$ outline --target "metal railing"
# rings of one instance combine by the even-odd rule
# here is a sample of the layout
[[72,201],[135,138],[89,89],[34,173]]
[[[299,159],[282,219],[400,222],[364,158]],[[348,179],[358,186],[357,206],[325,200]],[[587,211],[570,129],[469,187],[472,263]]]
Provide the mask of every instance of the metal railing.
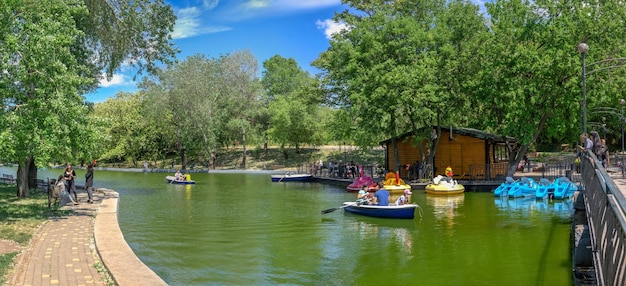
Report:
[[625,214],[626,198],[592,152],[584,152],[581,156],[581,183],[589,229],[591,251],[596,275],[597,285],[626,285],[626,218]]

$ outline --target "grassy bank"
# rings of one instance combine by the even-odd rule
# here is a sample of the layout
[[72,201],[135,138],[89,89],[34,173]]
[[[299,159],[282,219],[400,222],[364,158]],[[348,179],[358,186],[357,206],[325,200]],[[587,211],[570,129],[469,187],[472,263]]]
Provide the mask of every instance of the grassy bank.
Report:
[[[64,216],[68,215],[72,212],[47,207],[47,195],[39,191],[31,191],[29,198],[23,199],[16,198],[16,189],[15,185],[10,185],[0,184],[0,240],[2,240],[2,246],[0,254],[0,284],[5,285],[8,273],[12,269],[15,257],[19,254],[20,247],[26,247],[38,228],[51,216]],[[14,245],[19,245],[19,248],[11,247]]]
[[[382,165],[384,162],[384,155],[382,147],[370,150],[361,150],[356,147],[346,146],[330,146],[304,147],[297,150],[294,148],[288,148],[282,149],[276,146],[272,146],[266,150],[261,147],[248,147],[246,161],[246,169],[267,170],[281,170],[283,169],[294,170],[300,167],[309,166],[314,162],[322,160],[325,166],[331,161],[340,162],[338,161],[348,162],[353,161],[358,164],[367,165]],[[243,150],[241,146],[233,147],[221,149],[216,159],[216,169],[241,169]],[[180,157],[176,154],[167,159],[162,159],[155,162],[150,162],[150,167],[159,169],[177,169],[181,167]],[[133,164],[129,162],[112,162],[98,161],[98,166],[103,167],[136,168],[142,168],[142,162],[137,162]],[[207,169],[207,164],[204,159],[200,159],[196,158],[192,155],[188,155],[188,167],[193,166],[194,169]],[[172,160],[174,160],[174,166],[172,167]]]

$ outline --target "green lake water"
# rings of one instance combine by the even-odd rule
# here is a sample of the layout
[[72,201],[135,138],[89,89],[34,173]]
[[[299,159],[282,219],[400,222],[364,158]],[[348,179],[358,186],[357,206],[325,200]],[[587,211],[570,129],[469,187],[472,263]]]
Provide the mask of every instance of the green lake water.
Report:
[[[271,183],[269,173],[213,173],[191,174],[196,185],[171,185],[164,181],[165,173],[95,171],[95,187],[109,187],[120,193],[119,224],[128,243],[139,258],[170,285],[452,285],[573,285],[570,254],[570,217],[572,210],[570,203],[497,198],[491,193],[468,192],[457,196],[431,196],[417,189],[410,200],[420,205],[414,220],[378,219],[347,214],[340,210],[322,215],[321,210],[341,206],[342,202],[354,200],[357,195],[339,187],[315,183]],[[40,172],[40,178],[54,177],[61,169]],[[78,185],[84,185],[84,170],[78,170]]]

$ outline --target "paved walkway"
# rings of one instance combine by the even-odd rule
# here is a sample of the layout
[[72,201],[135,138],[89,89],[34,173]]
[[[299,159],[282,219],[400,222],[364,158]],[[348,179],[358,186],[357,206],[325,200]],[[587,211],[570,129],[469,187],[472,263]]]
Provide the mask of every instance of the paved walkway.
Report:
[[49,219],[38,231],[31,241],[27,249],[16,258],[17,267],[8,281],[10,285],[30,286],[51,285],[165,285],[167,284],[136,257],[124,239],[117,221],[117,214],[118,194],[112,190],[100,189],[94,193],[94,204],[87,204],[87,194],[83,191],[79,191],[78,196],[81,203],[75,206],[69,205],[62,208],[73,210],[73,214],[66,217],[54,217]]

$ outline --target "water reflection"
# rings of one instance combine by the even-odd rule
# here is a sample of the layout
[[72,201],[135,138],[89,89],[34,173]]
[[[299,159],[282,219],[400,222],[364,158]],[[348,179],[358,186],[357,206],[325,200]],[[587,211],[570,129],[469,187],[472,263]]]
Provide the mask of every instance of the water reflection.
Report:
[[449,227],[452,227],[454,224],[454,219],[457,214],[457,209],[463,205],[465,198],[465,194],[452,195],[442,196],[426,194],[426,200],[427,204],[433,207],[434,216],[438,219],[446,220]]
[[[359,239],[364,240],[374,237],[379,239],[378,241],[389,245],[388,246],[397,245],[399,249],[409,255],[411,255],[413,250],[413,237],[412,232],[414,229],[413,221],[397,220],[386,220],[392,223],[391,225],[377,223],[373,221],[358,220],[354,225],[354,231],[359,234]],[[406,228],[404,227],[395,227],[398,223],[411,227]]]
[[523,213],[534,214],[538,213],[543,214],[556,214],[563,217],[568,217],[573,211],[572,203],[571,199],[561,200],[550,200],[544,199],[538,200],[534,197],[522,198],[495,197],[494,203],[499,210],[508,211],[517,214]]

